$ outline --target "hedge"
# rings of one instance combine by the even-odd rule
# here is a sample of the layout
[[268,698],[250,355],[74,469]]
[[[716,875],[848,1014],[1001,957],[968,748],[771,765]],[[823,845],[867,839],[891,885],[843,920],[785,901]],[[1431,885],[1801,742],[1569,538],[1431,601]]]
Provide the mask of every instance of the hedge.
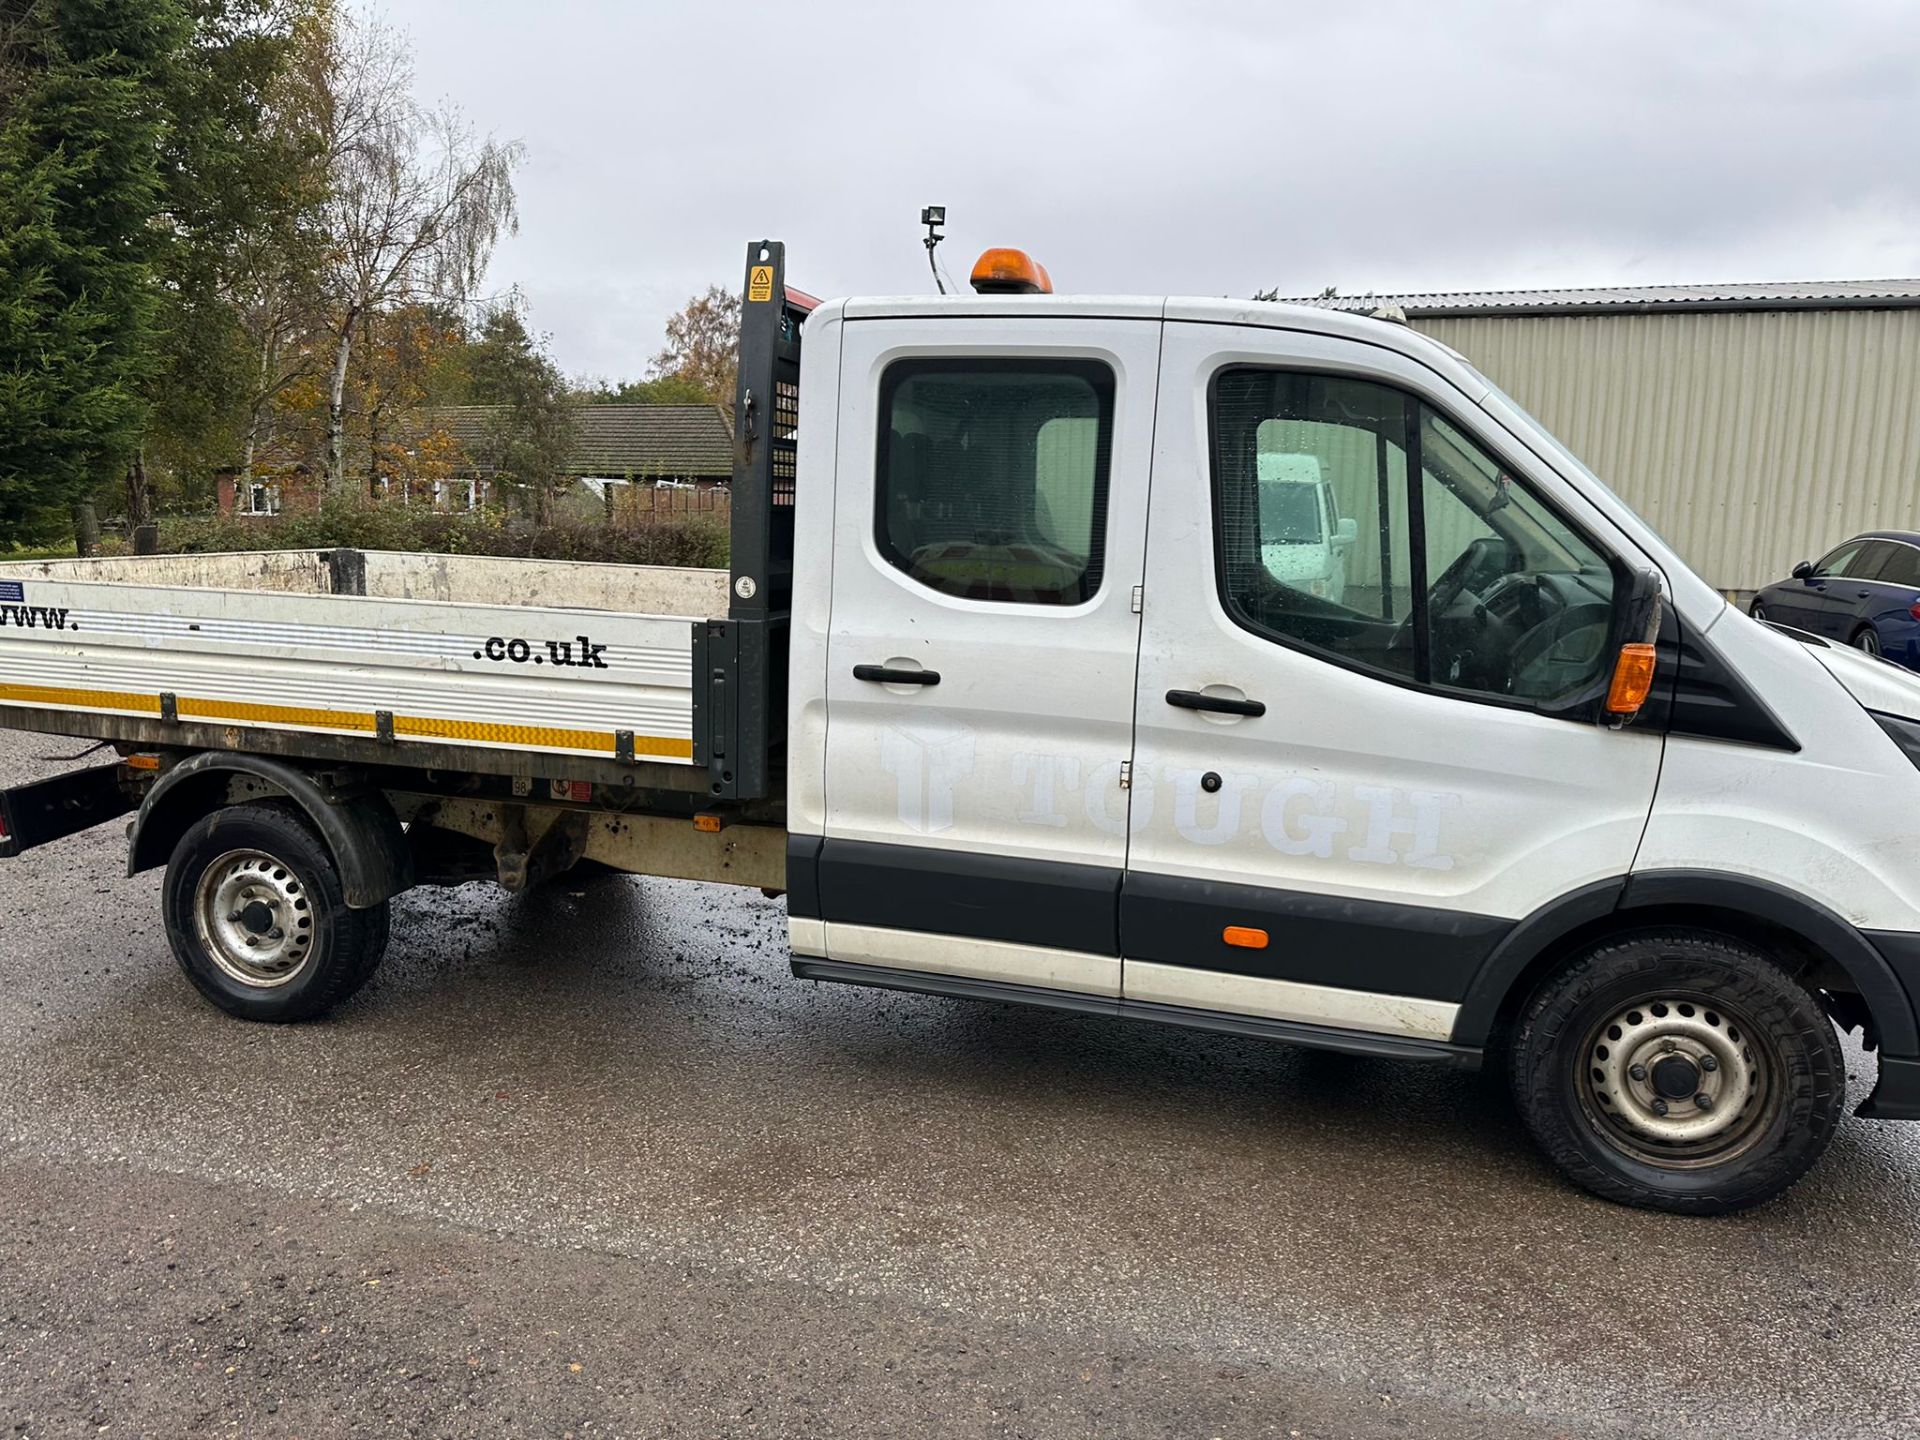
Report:
[[552,559],[624,564],[726,568],[729,562],[729,533],[726,525],[706,515],[653,524],[625,525],[588,521],[560,521],[541,526],[487,514],[451,514],[422,508],[356,505],[329,506],[317,512],[244,519],[225,516],[175,517],[159,521],[159,550],[168,554],[345,547],[372,550]]

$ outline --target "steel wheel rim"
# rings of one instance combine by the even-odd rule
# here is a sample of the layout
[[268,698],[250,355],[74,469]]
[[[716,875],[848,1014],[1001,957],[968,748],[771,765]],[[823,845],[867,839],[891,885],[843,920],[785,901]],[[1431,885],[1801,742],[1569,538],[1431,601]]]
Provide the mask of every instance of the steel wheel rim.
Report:
[[225,975],[252,989],[273,989],[289,984],[304,970],[314,951],[318,928],[305,884],[291,867],[267,853],[251,849],[224,853],[205,868],[196,887],[193,910],[196,929],[204,950]]
[[1741,1008],[1704,995],[1674,992],[1646,996],[1616,1007],[1588,1032],[1580,1053],[1575,1087],[1594,1129],[1617,1149],[1638,1160],[1665,1168],[1689,1169],[1724,1163],[1748,1151],[1762,1137],[1779,1105],[1781,1065],[1776,1048]]

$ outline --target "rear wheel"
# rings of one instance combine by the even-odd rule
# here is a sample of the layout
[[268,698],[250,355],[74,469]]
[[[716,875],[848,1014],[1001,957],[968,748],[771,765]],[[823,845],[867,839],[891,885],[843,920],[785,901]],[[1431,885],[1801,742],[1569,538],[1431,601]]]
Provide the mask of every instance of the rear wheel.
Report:
[[1882,645],[1876,631],[1868,627],[1857,632],[1853,638],[1853,644],[1865,653],[1877,656],[1882,653]]
[[207,999],[237,1017],[263,1021],[298,1021],[317,1017],[361,989],[382,958],[390,935],[387,903],[363,911],[347,908],[336,862],[322,839],[291,806],[264,801],[230,808],[205,817],[182,836],[170,861],[163,886],[163,909],[171,947],[186,976]]
[[1758,1204],[1789,1188],[1814,1165],[1830,1141],[1844,1101],[1845,1071],[1838,1039],[1817,998],[1767,954],[1730,938],[1704,932],[1674,931],[1633,935],[1599,944],[1543,983],[1529,1002],[1513,1042],[1512,1078],[1517,1103],[1534,1138],[1571,1180],[1596,1194],[1623,1203],[1688,1214],[1722,1214]]
[[1750,607],[1750,615],[1754,620],[1765,622],[1768,618],[1764,604],[1756,600]]

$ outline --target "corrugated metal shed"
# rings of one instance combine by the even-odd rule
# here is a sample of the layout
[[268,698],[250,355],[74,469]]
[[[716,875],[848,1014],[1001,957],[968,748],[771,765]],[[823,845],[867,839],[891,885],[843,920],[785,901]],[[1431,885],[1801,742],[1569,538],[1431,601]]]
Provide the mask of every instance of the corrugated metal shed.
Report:
[[1796,561],[1816,557],[1841,539],[1874,527],[1920,528],[1920,279],[1825,284],[1673,287],[1351,297],[1303,302],[1360,310],[1398,304],[1415,328],[1458,350],[1562,440],[1660,531],[1704,578],[1724,590],[1747,591],[1784,577]]
[[[581,405],[575,412],[577,429],[566,473],[612,478],[730,479],[733,465],[731,427],[722,409],[709,405],[606,405]],[[482,475],[492,468],[487,456],[489,425],[502,409],[494,406],[462,406],[427,409],[413,418],[421,431],[443,431],[459,445],[466,458],[465,471]]]
[[1366,313],[1381,307],[1397,307],[1413,317],[1451,317],[1524,312],[1531,314],[1596,314],[1667,310],[1763,311],[1806,308],[1879,308],[1920,306],[1920,278],[1849,281],[1619,287],[1584,287],[1473,292],[1435,292],[1299,298],[1287,302]]

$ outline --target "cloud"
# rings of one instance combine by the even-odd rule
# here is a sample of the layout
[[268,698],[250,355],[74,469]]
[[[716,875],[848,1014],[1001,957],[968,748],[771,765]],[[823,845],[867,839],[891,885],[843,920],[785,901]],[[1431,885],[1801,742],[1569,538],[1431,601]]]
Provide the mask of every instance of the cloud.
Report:
[[664,316],[712,282],[737,285],[746,241],[768,235],[788,240],[793,279],[820,294],[920,292],[929,287],[916,219],[922,203],[950,207],[948,267],[960,274],[986,244],[1021,244],[1041,255],[1063,288],[1098,292],[1242,294],[1273,285],[1289,291],[1832,278],[1920,273],[1920,185],[1909,151],[1920,126],[1920,29],[1900,4],[1784,5],[1621,0],[1609,5],[1349,3],[975,3],[963,8],[814,0],[806,5],[393,0],[387,12],[413,36],[423,91],[456,99],[482,128],[528,141],[520,236],[500,248],[493,282],[520,285],[569,371],[636,375],[659,345]]

